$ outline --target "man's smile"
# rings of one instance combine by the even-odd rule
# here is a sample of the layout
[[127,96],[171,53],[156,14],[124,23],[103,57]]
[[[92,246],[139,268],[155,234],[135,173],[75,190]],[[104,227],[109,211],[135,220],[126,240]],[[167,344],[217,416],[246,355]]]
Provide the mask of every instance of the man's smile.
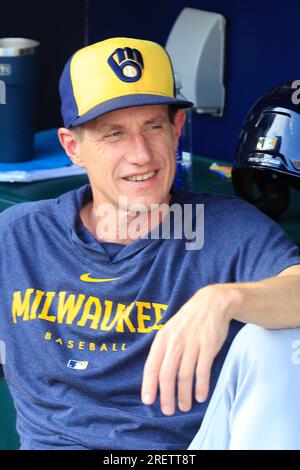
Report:
[[135,186],[137,185],[140,186],[148,186],[148,185],[153,183],[157,180],[157,176],[159,172],[159,170],[154,170],[146,173],[138,174],[139,173],[129,176],[121,178],[125,181],[125,182]]
[[130,181],[144,181],[149,179],[155,175],[156,173],[156,171],[152,171],[142,174],[138,174],[124,178],[127,180]]

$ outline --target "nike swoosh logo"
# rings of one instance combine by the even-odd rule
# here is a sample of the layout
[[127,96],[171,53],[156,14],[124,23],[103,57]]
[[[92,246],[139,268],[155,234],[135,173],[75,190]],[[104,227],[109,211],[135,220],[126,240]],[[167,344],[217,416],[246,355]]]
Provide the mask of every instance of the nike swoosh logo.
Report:
[[80,276],[80,280],[84,281],[85,282],[91,282],[98,283],[105,282],[109,282],[121,279],[122,278],[101,278],[99,279],[95,278],[91,278],[90,275],[92,273],[85,273]]

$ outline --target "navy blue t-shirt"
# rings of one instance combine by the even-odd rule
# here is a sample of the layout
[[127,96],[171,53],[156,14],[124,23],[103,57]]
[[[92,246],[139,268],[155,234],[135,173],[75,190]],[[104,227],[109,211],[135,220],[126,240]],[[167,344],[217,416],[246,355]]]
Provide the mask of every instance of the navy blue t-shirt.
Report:
[[[175,414],[169,417],[161,414],[159,398],[153,406],[145,406],[140,399],[144,364],[156,333],[198,289],[209,284],[232,282],[255,281],[275,275],[289,266],[300,263],[298,249],[279,226],[243,200],[217,195],[174,192],[172,202],[180,204],[204,204],[204,246],[198,250],[185,250],[185,239],[140,239],[128,245],[110,246],[95,240],[79,221],[79,210],[91,197],[90,185],[69,192],[56,199],[16,205],[0,214],[1,261],[0,340],[5,341],[7,354],[4,372],[17,412],[17,430],[21,436],[21,449],[186,449],[200,426],[207,404],[194,402],[190,412],[184,413],[177,408]],[[227,341],[214,362],[212,374],[212,392],[231,341],[241,325],[233,320]]]

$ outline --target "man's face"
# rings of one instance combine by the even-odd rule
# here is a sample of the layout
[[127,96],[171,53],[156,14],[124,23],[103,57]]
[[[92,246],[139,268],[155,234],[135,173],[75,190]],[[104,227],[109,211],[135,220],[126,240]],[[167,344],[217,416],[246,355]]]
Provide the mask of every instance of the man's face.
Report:
[[133,107],[108,113],[85,125],[83,136],[76,144],[76,154],[82,161],[87,170],[88,176],[92,187],[95,204],[109,203],[119,208],[119,196],[127,196],[127,204],[143,204],[149,210],[151,204],[160,204],[168,201],[170,188],[174,178],[176,169],[176,151],[179,137],[185,118],[184,111],[180,110],[176,113],[174,125],[170,122],[167,105],[153,105],[141,107]]

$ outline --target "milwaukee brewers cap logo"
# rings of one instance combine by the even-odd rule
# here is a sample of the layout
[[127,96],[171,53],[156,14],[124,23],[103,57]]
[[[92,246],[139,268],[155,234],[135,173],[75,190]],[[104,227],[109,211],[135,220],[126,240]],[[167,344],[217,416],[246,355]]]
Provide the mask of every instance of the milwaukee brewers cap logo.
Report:
[[143,59],[141,54],[138,50],[133,48],[126,47],[122,49],[118,47],[110,56],[107,61],[109,65],[119,79],[125,82],[134,82],[138,81],[141,77],[144,66]]

